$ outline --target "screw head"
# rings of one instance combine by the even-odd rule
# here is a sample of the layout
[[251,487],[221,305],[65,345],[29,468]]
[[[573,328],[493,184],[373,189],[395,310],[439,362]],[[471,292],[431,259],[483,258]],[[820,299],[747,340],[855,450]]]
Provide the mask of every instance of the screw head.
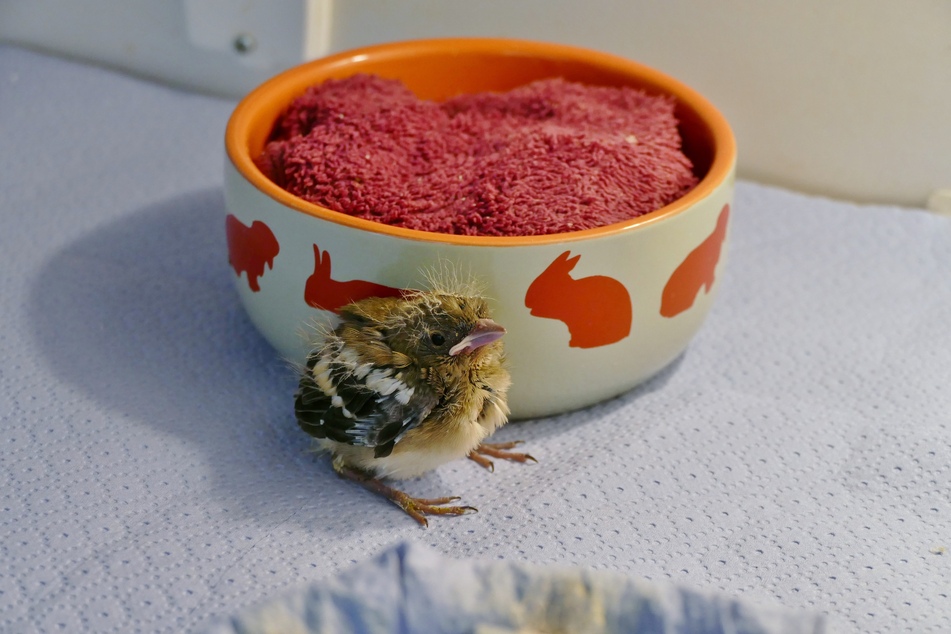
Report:
[[247,54],[251,52],[256,48],[257,44],[256,38],[249,33],[240,33],[233,39],[233,47],[235,51],[241,54]]

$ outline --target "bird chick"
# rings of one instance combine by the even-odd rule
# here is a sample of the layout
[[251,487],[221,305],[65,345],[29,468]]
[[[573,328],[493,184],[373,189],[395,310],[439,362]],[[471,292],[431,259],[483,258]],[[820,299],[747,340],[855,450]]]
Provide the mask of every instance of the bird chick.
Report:
[[506,399],[511,380],[505,366],[502,338],[506,329],[491,319],[486,301],[478,295],[438,291],[412,291],[401,297],[371,297],[340,308],[340,323],[309,356],[295,398],[295,412],[301,429],[319,439],[319,444],[332,453],[334,471],[393,501],[422,525],[428,525],[425,515],[460,515],[477,509],[450,504],[460,498],[417,499],[382,482],[381,478],[414,478],[447,462],[467,456],[491,471],[489,456],[524,462],[535,459],[528,455],[509,451],[516,443],[487,444],[482,441],[507,422],[509,411]]

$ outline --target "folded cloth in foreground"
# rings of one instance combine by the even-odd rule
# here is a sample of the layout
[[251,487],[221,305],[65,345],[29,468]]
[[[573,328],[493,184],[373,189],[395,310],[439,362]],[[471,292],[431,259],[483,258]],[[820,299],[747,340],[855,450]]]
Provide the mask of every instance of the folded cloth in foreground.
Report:
[[577,568],[540,567],[517,562],[453,560],[412,543],[402,543],[336,577],[298,589],[272,601],[250,609],[213,627],[209,634],[290,634],[356,632],[378,634],[546,634],[550,633],[623,634],[818,634],[824,631],[822,617],[809,613],[752,605],[736,599],[666,584],[630,579],[618,573]]

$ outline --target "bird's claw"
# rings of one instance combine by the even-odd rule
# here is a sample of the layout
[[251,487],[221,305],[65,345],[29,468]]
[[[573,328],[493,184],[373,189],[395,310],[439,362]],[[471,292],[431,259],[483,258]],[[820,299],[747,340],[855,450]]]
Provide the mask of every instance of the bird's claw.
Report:
[[530,461],[537,463],[537,459],[527,453],[508,451],[521,444],[523,441],[509,441],[511,442],[493,443],[482,443],[468,455],[470,459],[491,472],[494,472],[494,462],[485,456],[487,456],[523,463]]
[[479,511],[475,507],[464,505],[456,505],[446,506],[461,499],[456,496],[433,498],[415,498],[395,488],[391,487],[380,480],[365,472],[338,464],[334,462],[334,469],[340,476],[358,483],[365,488],[386,498],[398,506],[415,520],[423,527],[428,527],[428,521],[425,515],[460,515]]
[[423,527],[428,527],[428,521],[425,515],[462,515],[474,512],[479,512],[477,508],[466,505],[460,505],[444,506],[460,499],[459,497],[450,497],[430,499],[420,499],[409,496],[404,493],[399,499],[391,498],[393,502],[414,519]]
[[477,450],[473,450],[468,456],[469,459],[491,472],[494,472],[494,462],[478,453],[477,454]]

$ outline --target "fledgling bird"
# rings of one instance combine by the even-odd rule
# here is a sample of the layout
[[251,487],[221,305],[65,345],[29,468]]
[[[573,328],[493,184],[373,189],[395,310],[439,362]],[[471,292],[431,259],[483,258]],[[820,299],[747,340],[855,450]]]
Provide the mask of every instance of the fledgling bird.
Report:
[[511,380],[505,366],[502,339],[506,329],[491,319],[487,302],[477,294],[436,290],[407,292],[403,297],[366,298],[340,308],[340,323],[309,356],[295,396],[295,411],[299,425],[331,452],[335,472],[389,498],[423,526],[428,525],[425,515],[460,515],[477,509],[450,504],[460,498],[417,499],[384,483],[381,478],[413,478],[454,459],[466,457],[491,470],[493,465],[487,456],[524,462],[535,459],[527,454],[507,451],[518,443],[483,443],[488,436],[507,422],[509,411],[506,399]]

